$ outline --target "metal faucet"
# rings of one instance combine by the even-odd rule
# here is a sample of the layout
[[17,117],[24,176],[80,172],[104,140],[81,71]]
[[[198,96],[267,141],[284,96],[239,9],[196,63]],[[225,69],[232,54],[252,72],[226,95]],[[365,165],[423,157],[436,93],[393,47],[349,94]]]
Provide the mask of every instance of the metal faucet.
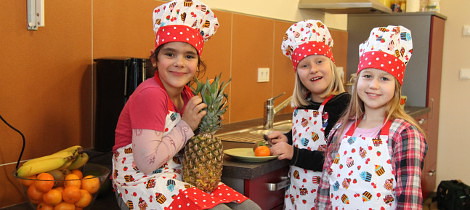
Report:
[[274,120],[274,116],[280,111],[289,105],[291,101],[292,96],[289,97],[285,100],[275,107],[274,106],[274,100],[281,96],[285,94],[285,92],[284,92],[279,95],[268,99],[267,100],[265,103],[264,123],[264,129],[272,129],[273,127]]

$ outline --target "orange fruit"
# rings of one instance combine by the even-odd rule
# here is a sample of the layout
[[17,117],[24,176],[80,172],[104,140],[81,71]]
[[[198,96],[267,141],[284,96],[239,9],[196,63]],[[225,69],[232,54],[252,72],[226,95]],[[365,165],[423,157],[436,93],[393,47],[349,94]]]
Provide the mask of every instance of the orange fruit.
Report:
[[100,182],[98,178],[92,175],[86,175],[82,180],[82,181],[81,185],[82,189],[86,190],[90,193],[93,194],[97,192],[99,190],[100,186]]
[[42,192],[47,192],[53,188],[55,181],[54,183],[54,178],[51,174],[47,173],[41,173],[37,175],[37,179],[34,183],[36,189]]
[[81,196],[80,190],[78,187],[74,186],[68,186],[70,187],[65,187],[62,193],[62,197],[65,202],[73,204],[79,200]]
[[32,176],[27,177],[23,179],[20,179],[20,182],[25,186],[29,186],[35,182],[35,180],[36,178],[37,180],[36,175],[32,175]]
[[71,173],[69,175],[68,173],[65,177],[64,187],[66,188],[70,186],[75,186],[79,188],[81,187],[81,181],[78,175]]
[[39,210],[53,210],[54,208],[53,206],[45,204],[46,203],[42,203],[38,204],[38,205],[36,209]]
[[53,206],[58,204],[61,203],[62,199],[62,192],[59,190],[55,189],[51,189],[51,190],[43,194],[42,199],[45,204],[51,205]]
[[77,169],[75,169],[71,170],[71,172],[72,174],[76,174],[79,178],[80,179],[84,178],[83,177],[83,174],[81,170]]
[[75,210],[75,205],[71,203],[63,202],[59,204],[54,207],[54,210]]
[[42,199],[42,197],[44,193],[36,189],[35,185],[33,184],[28,187],[27,192],[28,197],[31,201],[33,203],[39,203]]
[[64,189],[64,187],[56,187],[52,189],[54,189],[60,191],[62,193]]
[[270,148],[267,146],[260,146],[256,147],[254,151],[256,157],[257,156],[270,156]]
[[81,189],[80,192],[81,197],[80,198],[75,204],[76,208],[77,207],[83,208],[86,207],[90,204],[92,200],[92,196],[87,190]]

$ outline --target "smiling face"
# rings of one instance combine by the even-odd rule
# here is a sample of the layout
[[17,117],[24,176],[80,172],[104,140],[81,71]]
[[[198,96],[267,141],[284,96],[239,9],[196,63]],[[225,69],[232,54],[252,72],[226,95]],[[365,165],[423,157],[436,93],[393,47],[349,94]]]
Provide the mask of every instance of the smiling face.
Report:
[[154,65],[156,65],[158,72],[160,78],[167,91],[176,90],[181,90],[188,82],[192,80],[196,72],[199,60],[197,52],[194,47],[187,43],[181,42],[171,42],[163,45],[161,49],[158,52],[157,59]]
[[297,67],[297,73],[302,83],[311,93],[312,100],[316,102],[322,102],[323,98],[322,96],[327,90],[333,79],[332,68],[330,64],[330,60],[328,57],[321,55],[311,55],[306,57],[300,61]]
[[376,69],[363,69],[359,74],[357,84],[357,93],[360,99],[363,101],[365,109],[382,109],[387,110],[389,103],[394,96],[395,92],[395,77],[388,73],[384,71]]

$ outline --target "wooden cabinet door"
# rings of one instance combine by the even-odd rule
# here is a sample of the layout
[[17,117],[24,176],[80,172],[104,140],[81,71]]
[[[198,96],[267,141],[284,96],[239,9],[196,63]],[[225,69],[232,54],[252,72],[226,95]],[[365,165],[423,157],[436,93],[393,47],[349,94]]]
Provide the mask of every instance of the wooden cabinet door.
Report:
[[415,117],[415,119],[426,134],[426,142],[428,146],[428,149],[424,162],[424,165],[421,178],[421,183],[422,187],[423,197],[426,198],[434,189],[433,187],[435,183],[435,177],[433,176],[429,176],[429,171],[435,169],[436,162],[436,158],[435,153],[430,155],[430,151],[429,149],[432,145],[431,141],[431,146],[428,137],[429,130],[428,128],[429,124],[428,113],[422,115]]
[[438,139],[439,121],[440,99],[442,65],[444,34],[445,20],[436,16],[432,16],[431,21],[429,60],[428,59],[429,65],[428,74],[427,105],[430,109],[427,118],[428,123],[427,124],[426,140],[428,145],[428,151],[426,156],[423,174],[423,179],[424,183],[423,188],[424,197],[430,194],[429,193],[434,191],[436,187],[436,177],[437,155]]

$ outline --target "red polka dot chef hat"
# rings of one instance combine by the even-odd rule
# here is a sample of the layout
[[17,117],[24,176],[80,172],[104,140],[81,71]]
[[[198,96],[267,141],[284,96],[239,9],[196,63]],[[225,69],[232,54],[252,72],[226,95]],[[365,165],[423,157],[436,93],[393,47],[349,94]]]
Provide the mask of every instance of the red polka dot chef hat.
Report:
[[299,62],[306,57],[312,55],[323,55],[329,57],[333,62],[334,60],[332,50],[333,44],[333,40],[327,27],[321,21],[317,20],[304,20],[306,21],[301,21],[294,24],[287,30],[283,37],[283,41],[281,45],[281,49],[284,55],[290,58],[293,64],[294,70],[296,70]]
[[403,84],[404,75],[406,68],[406,66],[410,59],[413,52],[413,47],[411,34],[410,30],[402,26],[396,26],[390,25],[386,27],[377,27],[372,30],[368,39],[359,46],[359,56],[358,73],[364,69],[371,68],[379,69],[387,72],[393,75],[397,79],[400,84]]
[[153,20],[155,36],[155,48],[163,44],[176,41],[189,43],[196,49],[199,55],[202,55],[203,46],[205,41],[209,40],[211,36],[215,34],[219,26],[218,20],[216,16],[209,7],[198,0],[174,0],[155,8],[153,12]]

